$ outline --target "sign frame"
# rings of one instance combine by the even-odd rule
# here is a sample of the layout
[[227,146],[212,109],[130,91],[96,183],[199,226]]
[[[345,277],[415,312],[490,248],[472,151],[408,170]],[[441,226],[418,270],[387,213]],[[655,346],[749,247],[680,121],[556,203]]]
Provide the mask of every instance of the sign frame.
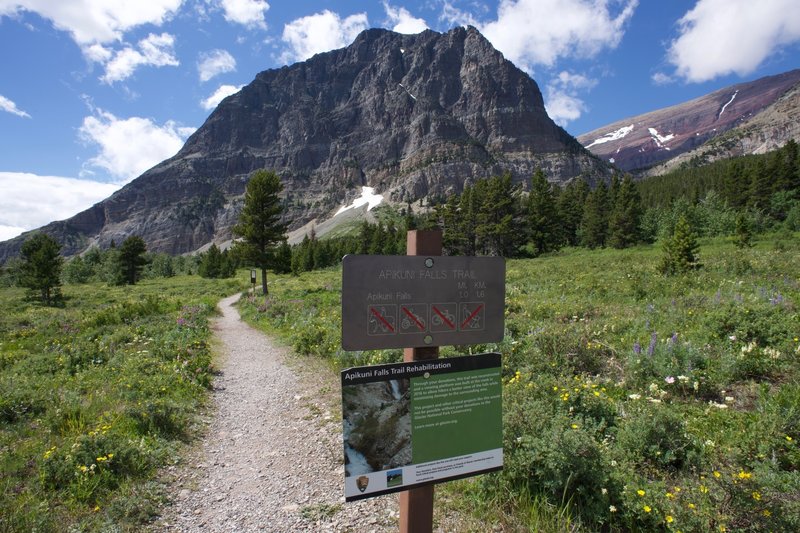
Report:
[[413,348],[448,345],[470,345],[501,341],[504,335],[505,259],[501,257],[451,256],[397,256],[347,255],[343,258],[342,277],[342,347],[348,351],[395,348]]

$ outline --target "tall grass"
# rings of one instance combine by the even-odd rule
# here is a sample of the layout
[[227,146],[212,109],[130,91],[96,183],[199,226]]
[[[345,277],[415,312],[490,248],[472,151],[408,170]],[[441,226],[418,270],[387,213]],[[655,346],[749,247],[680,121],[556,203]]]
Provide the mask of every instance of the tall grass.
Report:
[[[763,236],[754,248],[739,250],[723,239],[700,242],[702,269],[685,275],[664,277],[656,272],[662,250],[654,245],[625,250],[569,250],[539,259],[508,261],[506,292],[506,337],[497,345],[442,348],[442,356],[496,349],[504,354],[504,471],[443,487],[446,502],[469,498],[476,512],[507,529],[568,530],[795,531],[800,528],[800,248],[797,235]],[[340,348],[340,270],[330,270],[277,279],[268,305],[242,304],[247,319],[282,337],[300,354],[326,358],[339,367],[398,360],[399,351],[343,352]]]
[[186,276],[142,282],[133,287],[109,287],[97,284],[73,285],[64,287],[65,305],[60,308],[48,308],[24,301],[21,289],[0,289],[0,531],[136,530],[156,513],[165,495],[153,478],[158,469],[177,460],[178,445],[190,438],[196,414],[205,399],[213,371],[207,322],[217,300],[244,287],[233,280],[215,281]]

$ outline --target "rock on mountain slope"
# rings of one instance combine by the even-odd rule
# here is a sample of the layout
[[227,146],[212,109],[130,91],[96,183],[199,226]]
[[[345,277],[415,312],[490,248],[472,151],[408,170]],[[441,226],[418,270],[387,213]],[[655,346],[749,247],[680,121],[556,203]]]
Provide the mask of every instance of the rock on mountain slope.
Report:
[[800,97],[800,70],[794,70],[786,73],[732,86],[684,103],[627,119],[579,136],[578,141],[596,155],[614,164],[623,170],[650,174],[663,173],[676,165],[695,157],[697,162],[709,162],[715,159],[771,150],[781,146],[790,138],[799,139]]
[[[63,242],[65,254],[75,254],[94,244],[102,247],[133,234],[142,235],[150,250],[174,253],[190,252],[212,241],[222,242],[230,238],[230,229],[238,214],[249,173],[260,168],[275,169],[283,181],[290,230],[315,219],[324,220],[368,185],[392,202],[406,203],[423,197],[461,191],[465,182],[508,172],[517,180],[527,180],[537,168],[543,168],[552,180],[563,182],[582,174],[593,180],[609,175],[608,166],[593,156],[547,116],[538,84],[508,61],[474,28],[457,28],[443,35],[429,30],[414,36],[375,29],[362,32],[350,46],[315,56],[304,62],[261,73],[238,93],[225,99],[175,156],[154,167],[104,201],[66,221],[51,223],[43,229]],[[0,245],[0,261],[17,251],[21,238]]]

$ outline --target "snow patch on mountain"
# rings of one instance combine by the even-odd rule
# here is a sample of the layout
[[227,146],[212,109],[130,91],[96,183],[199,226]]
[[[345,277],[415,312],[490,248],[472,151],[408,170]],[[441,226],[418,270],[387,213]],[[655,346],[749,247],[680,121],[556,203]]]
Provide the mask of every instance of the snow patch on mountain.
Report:
[[659,148],[664,148],[669,151],[671,149],[663,144],[673,139],[675,135],[671,133],[664,136],[660,135],[656,129],[651,127],[648,130],[651,136],[656,143]]
[[606,143],[611,141],[618,140],[623,138],[633,131],[634,127],[634,124],[630,124],[615,131],[608,133],[601,137],[595,140],[590,144],[585,146],[587,149],[595,145]]
[[380,204],[383,200],[383,195],[373,193],[375,188],[363,186],[362,189],[362,193],[360,197],[355,199],[353,203],[348,206],[344,206],[339,209],[334,216],[336,216],[350,209],[352,209],[367,205],[367,211],[369,211]]
[[717,117],[717,118],[721,117],[727,107],[733,102],[737,95],[739,91],[737,90],[736,90],[730,99],[726,104],[724,104],[719,113]]

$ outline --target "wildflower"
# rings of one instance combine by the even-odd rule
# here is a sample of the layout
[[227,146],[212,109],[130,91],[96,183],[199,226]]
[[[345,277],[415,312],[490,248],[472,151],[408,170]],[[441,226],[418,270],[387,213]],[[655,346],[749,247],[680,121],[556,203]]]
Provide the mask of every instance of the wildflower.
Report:
[[771,512],[769,510],[765,509],[762,511],[762,515],[766,517],[770,517],[771,516]]
[[576,424],[572,424],[571,427],[573,429],[578,429],[579,426]]
[[704,494],[708,493],[708,488],[704,485],[700,485],[699,488],[700,492]]
[[720,533],[725,533],[727,530],[726,526],[722,525],[720,525],[718,529],[719,529]]
[[726,403],[732,403],[734,401],[734,397],[730,396],[725,396],[725,399],[724,399]]
[[715,478],[719,478],[721,477],[721,473],[720,472],[715,470],[714,472],[713,470],[713,475]]
[[753,491],[752,494],[752,498],[757,501],[760,501],[761,499],[761,494],[757,491]]
[[675,378],[672,376],[668,376],[663,380],[668,384],[672,384],[675,382]]
[[665,519],[668,524],[673,522],[674,520],[674,518],[670,515],[666,515]]
[[657,342],[657,335],[654,331],[651,336],[651,338],[650,343],[648,347],[647,354],[649,356],[653,356],[654,352]]
[[628,395],[630,396],[627,397],[632,400],[637,400],[641,398],[641,395],[639,394],[634,394],[636,393]]
[[608,491],[607,490],[606,488],[601,488],[601,493],[604,495],[606,495]]
[[688,376],[682,375],[678,375],[677,378],[679,382],[684,383],[688,382],[689,379]]
[[670,492],[666,492],[666,497],[670,499],[674,497],[674,494]]
[[793,440],[791,436],[786,435],[785,437],[787,441],[788,442],[792,442],[792,440]]
[[646,492],[644,490],[640,489],[638,491],[637,489],[637,494],[641,497],[645,496]]
[[742,480],[749,479],[752,477],[752,473],[748,472],[744,472],[742,469],[737,475],[738,478]]
[[690,509],[694,510],[696,508],[695,504],[691,503],[690,503],[686,506]]
[[651,508],[650,506],[644,504],[643,509],[646,513],[650,513],[652,509]]
[[638,343],[640,342],[635,342],[633,346],[633,350],[636,355],[640,355],[642,350],[641,345]]
[[613,505],[611,505],[609,506],[609,510],[612,514],[613,513],[617,512],[617,508]]
[[94,512],[98,512],[100,510],[100,506],[98,505],[96,505],[93,509]]

